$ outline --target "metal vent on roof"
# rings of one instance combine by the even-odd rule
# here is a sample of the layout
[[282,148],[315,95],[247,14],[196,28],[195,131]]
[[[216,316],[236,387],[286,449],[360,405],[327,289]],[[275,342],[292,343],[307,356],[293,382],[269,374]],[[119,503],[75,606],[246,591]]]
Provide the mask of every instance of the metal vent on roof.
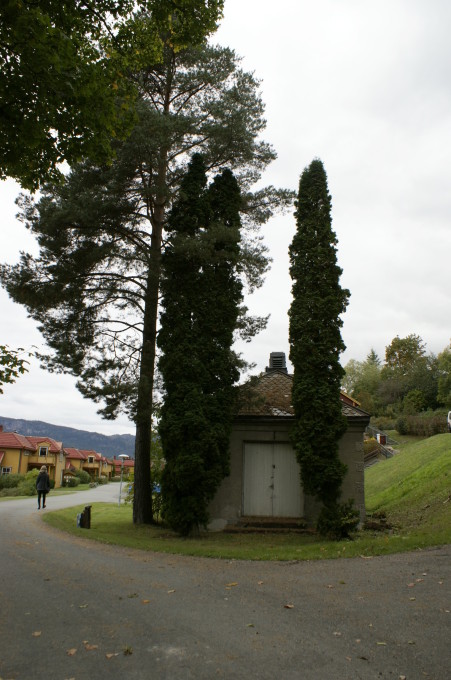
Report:
[[287,373],[286,361],[285,352],[271,352],[270,354],[269,367],[266,368],[266,372],[277,370],[283,371],[283,372]]

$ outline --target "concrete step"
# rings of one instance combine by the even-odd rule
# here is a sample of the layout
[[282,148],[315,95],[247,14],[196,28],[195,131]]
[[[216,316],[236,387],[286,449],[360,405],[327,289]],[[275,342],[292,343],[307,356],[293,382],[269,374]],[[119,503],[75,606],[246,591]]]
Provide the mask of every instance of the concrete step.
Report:
[[308,527],[306,521],[300,518],[255,517],[242,517],[233,525],[229,525],[223,530],[228,533],[288,533],[292,532],[301,533],[316,533],[312,529]]

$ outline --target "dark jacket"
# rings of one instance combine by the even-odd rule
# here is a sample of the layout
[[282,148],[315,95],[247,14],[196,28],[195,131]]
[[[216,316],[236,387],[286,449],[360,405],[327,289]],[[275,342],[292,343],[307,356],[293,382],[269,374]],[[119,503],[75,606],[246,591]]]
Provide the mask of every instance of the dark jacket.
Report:
[[47,492],[47,494],[50,490],[50,481],[49,476],[47,472],[41,471],[38,476],[36,480],[36,489],[41,492]]

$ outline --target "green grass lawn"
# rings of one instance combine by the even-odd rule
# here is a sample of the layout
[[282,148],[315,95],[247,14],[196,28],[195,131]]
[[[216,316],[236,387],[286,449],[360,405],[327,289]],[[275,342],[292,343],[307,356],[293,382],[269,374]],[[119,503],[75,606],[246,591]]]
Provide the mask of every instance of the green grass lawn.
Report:
[[364,558],[451,543],[451,435],[445,434],[404,446],[402,452],[391,459],[379,463],[366,471],[366,489],[367,509],[369,513],[384,512],[392,528],[382,532],[360,531],[353,540],[338,542],[327,541],[315,536],[294,534],[236,534],[210,533],[184,540],[168,529],[160,526],[135,526],[132,522],[132,510],[130,506],[97,503],[92,505],[91,530],[76,528],[76,516],[84,506],[48,513],[42,519],[52,526],[78,536],[130,548],[205,557],[257,560],[305,560],[362,556]]

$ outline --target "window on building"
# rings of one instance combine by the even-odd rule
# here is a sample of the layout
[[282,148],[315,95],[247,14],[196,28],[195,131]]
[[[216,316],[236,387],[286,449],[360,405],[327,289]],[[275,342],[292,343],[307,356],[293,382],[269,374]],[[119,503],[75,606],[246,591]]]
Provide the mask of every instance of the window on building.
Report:
[[12,473],[12,467],[2,467],[1,470],[1,475],[7,475]]
[[39,448],[39,456],[47,456],[48,452],[48,447],[42,446],[40,447]]
[[88,462],[89,464],[93,464],[94,462],[94,458],[93,456],[89,456],[88,458]]

